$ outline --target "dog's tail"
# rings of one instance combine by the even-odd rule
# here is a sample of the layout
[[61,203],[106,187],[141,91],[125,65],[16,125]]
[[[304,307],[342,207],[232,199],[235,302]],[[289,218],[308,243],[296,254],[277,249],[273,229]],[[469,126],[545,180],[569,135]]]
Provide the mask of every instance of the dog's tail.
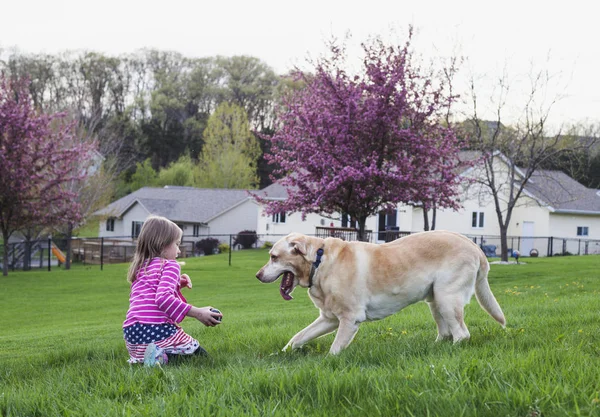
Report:
[[494,296],[490,288],[488,281],[488,274],[490,267],[486,257],[482,252],[481,254],[480,267],[478,271],[475,286],[475,294],[479,303],[484,310],[504,327],[506,323],[505,317],[501,308]]

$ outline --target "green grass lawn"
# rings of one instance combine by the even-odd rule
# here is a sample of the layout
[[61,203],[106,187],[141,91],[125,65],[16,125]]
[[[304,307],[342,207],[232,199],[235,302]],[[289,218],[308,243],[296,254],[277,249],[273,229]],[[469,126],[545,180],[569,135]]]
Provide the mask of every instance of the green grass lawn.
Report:
[[416,304],[387,319],[362,325],[353,343],[337,357],[326,355],[334,335],[325,336],[306,345],[302,350],[282,353],[281,349],[293,335],[318,316],[304,289],[295,290],[295,299],[286,303],[279,295],[278,284],[261,284],[253,275],[268,258],[265,250],[234,252],[232,266],[228,266],[227,254],[188,259],[182,269],[193,279],[194,289],[183,291],[190,302],[198,306],[214,305],[224,313],[223,325],[210,329],[188,317],[181,325],[211,353],[209,358],[193,357],[158,369],[128,365],[121,327],[129,300],[125,264],[87,267],[76,264],[71,270],[12,272],[0,282],[0,416],[491,416],[600,416],[600,256],[525,259],[525,265],[491,265],[490,284],[509,322],[504,330],[479,307],[475,299],[467,306],[466,317],[472,340],[456,345],[447,342],[435,343],[436,327],[425,303]]

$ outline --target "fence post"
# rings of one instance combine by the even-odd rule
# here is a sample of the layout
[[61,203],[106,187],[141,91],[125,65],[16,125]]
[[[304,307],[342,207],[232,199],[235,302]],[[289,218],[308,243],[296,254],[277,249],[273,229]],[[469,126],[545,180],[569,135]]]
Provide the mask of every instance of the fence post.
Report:
[[103,270],[103,266],[104,248],[104,237],[102,237],[101,240],[100,257],[101,258],[100,260],[101,270]]
[[15,257],[16,247],[16,242],[12,247],[12,269],[13,273],[15,271],[16,261]]
[[48,271],[51,271],[51,253],[52,237],[50,234],[48,237],[48,263],[47,265]]
[[232,245],[232,236],[230,233],[229,238],[229,266],[231,266],[231,260],[233,248]]
[[585,244],[585,255],[586,255],[590,254],[588,253],[589,245],[589,241],[586,241]]

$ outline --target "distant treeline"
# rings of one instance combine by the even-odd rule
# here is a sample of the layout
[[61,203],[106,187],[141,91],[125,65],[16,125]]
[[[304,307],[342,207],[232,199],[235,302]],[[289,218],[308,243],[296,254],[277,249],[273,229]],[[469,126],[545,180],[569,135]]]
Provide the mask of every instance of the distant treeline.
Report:
[[[273,107],[283,85],[292,85],[261,60],[248,56],[189,58],[178,53],[154,50],[141,50],[131,54],[112,56],[94,52],[67,52],[56,55],[42,54],[25,54],[14,51],[0,51],[0,70],[12,77],[29,77],[31,96],[35,106],[46,112],[67,111],[85,129],[86,133],[99,141],[100,153],[115,160],[117,171],[132,174],[137,163],[150,159],[153,169],[158,170],[186,155],[197,160],[204,143],[203,134],[210,116],[221,103],[228,102],[243,108],[246,112],[251,129],[258,132],[270,132],[273,128]],[[259,173],[262,186],[268,182],[268,176],[260,160]]]
[[[46,112],[67,111],[86,135],[98,141],[100,152],[122,182],[129,183],[137,167],[149,160],[153,170],[157,172],[189,155],[193,163],[199,160],[205,141],[204,133],[210,117],[223,102],[231,103],[244,109],[252,132],[271,134],[275,127],[274,109],[281,95],[288,89],[300,88],[289,74],[276,74],[271,67],[257,58],[248,56],[189,58],[176,52],[144,49],[130,54],[111,56],[95,52],[79,51],[56,54],[28,54],[17,51],[0,50],[0,71],[12,77],[29,77],[31,96],[35,106]],[[580,155],[576,167],[569,167],[562,161],[551,161],[545,168],[563,169],[587,186],[594,188],[600,187],[600,153]],[[269,168],[261,156],[255,164],[260,188],[270,184]],[[267,152],[265,141],[256,135],[262,153]],[[116,186],[116,197],[132,190]]]

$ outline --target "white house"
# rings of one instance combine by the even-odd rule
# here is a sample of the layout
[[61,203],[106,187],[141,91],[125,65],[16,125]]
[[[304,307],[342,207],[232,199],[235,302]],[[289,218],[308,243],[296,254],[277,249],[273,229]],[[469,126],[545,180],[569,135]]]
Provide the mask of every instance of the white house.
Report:
[[[547,255],[549,251],[556,253],[563,251],[575,253],[581,252],[578,241],[591,239],[600,240],[600,191],[587,188],[561,171],[538,170],[532,176],[524,188],[524,192],[513,210],[507,233],[513,240],[518,238],[518,248],[522,254],[529,254],[532,249],[536,249],[540,255]],[[463,209],[457,212],[449,210],[438,210],[436,228],[455,231],[466,235],[499,236],[500,232],[495,207],[488,190],[474,185],[468,185],[467,178],[475,178],[484,175],[482,166],[476,165],[464,171],[465,185],[461,198]],[[502,190],[499,197],[503,211],[505,210],[509,187],[508,168],[509,159],[497,152],[494,159],[494,170],[497,182]],[[411,231],[422,230],[422,211],[416,208]],[[558,249],[549,241],[549,237],[569,239],[568,247]],[[593,242],[592,247],[584,247],[586,253],[600,253],[598,242]],[[517,177],[513,181],[520,181],[523,173],[517,168]],[[462,153],[468,159],[473,158],[473,153]],[[500,244],[498,240],[492,243]]]
[[[509,246],[527,256],[533,248],[542,256],[549,252],[556,253],[562,251],[551,246],[555,244],[549,241],[550,237],[569,239],[568,246],[561,249],[576,253],[581,252],[583,247],[587,253],[600,253],[600,191],[587,188],[560,171],[540,170],[533,175],[513,212],[508,230]],[[479,243],[500,247],[499,237],[500,233],[495,206],[488,191],[467,180],[483,175],[482,166],[476,165],[467,169],[461,174],[465,179],[460,199],[463,207],[460,211],[437,210],[436,229],[453,231],[477,238]],[[257,230],[260,235],[273,235],[272,240],[293,231],[314,235],[319,226],[346,227],[345,219],[339,215],[328,217],[311,214],[303,221],[299,213],[287,213],[268,217],[261,206]],[[374,231],[370,241],[380,243],[386,240],[386,231],[390,229],[408,232],[423,231],[424,225],[422,209],[400,204],[395,211],[380,213],[367,219],[366,229]],[[284,188],[276,183],[261,190],[267,199],[279,200],[286,198],[287,194]],[[499,181],[508,181],[506,175],[508,166],[506,157],[497,153],[494,166]],[[477,152],[461,152],[461,160],[472,160],[477,158]],[[597,240],[589,246],[581,246],[588,240]],[[501,202],[507,200],[501,193]]]
[[[309,214],[303,220],[300,213],[281,213],[266,216],[265,208],[251,196],[258,191],[218,189],[167,186],[163,188],[143,188],[114,202],[95,214],[102,216],[99,237],[136,237],[145,218],[150,214],[162,215],[174,221],[182,228],[187,239],[196,240],[208,234],[224,242],[242,230],[255,230],[261,241],[275,241],[291,232],[298,232],[310,235],[329,233],[344,233],[343,228],[353,229],[346,216]],[[586,188],[562,172],[541,170],[533,175],[513,212],[508,231],[509,247],[527,255],[531,249],[537,249],[540,255],[568,251],[572,253],[600,253],[600,191]],[[461,174],[465,179],[461,197],[462,210],[437,210],[436,229],[451,230],[470,236],[482,244],[500,246],[498,237],[500,233],[494,205],[487,191],[472,184],[468,179],[483,175],[482,167],[477,165],[467,169]],[[422,209],[400,204],[395,210],[380,213],[367,219],[366,229],[372,231],[371,242],[383,243],[389,235],[385,231],[416,232],[424,230]],[[266,199],[281,200],[287,198],[287,192],[278,182],[257,192]],[[498,153],[494,167],[500,182],[507,171],[507,159]],[[463,152],[460,159],[473,160],[477,155],[473,152]],[[550,237],[563,238],[563,242],[550,239]]]
[[228,241],[230,234],[236,234],[244,230],[255,230],[257,225],[258,209],[257,205],[246,190],[224,189],[201,189],[190,187],[168,186],[162,188],[144,187],[114,202],[94,214],[102,217],[99,230],[99,237],[115,238],[122,237],[138,237],[143,221],[151,214],[165,216],[180,226],[186,238],[200,238],[207,235],[212,235],[222,241]]

